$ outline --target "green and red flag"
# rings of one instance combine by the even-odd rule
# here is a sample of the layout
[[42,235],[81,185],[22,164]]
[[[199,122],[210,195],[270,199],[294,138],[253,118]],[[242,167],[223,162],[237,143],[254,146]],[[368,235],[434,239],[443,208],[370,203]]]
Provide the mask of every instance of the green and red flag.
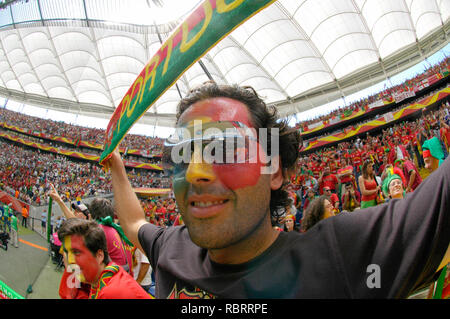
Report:
[[237,0],[205,0],[180,24],[161,46],[144,68],[129,89],[113,114],[107,127],[104,145],[104,149],[99,161],[102,166],[128,132],[131,127],[162,95],[168,88],[172,86],[187,69],[217,43],[245,21],[275,1],[276,0],[255,0],[251,1]]
[[52,236],[51,229],[51,218],[52,210],[53,202],[52,204],[52,199],[50,196],[49,201],[47,215],[47,221],[46,226],[47,224],[47,231],[46,229],[47,235],[47,242],[50,243],[51,237]]
[[346,110],[345,110],[343,114],[345,116],[343,117],[348,117],[352,115],[353,111],[352,109],[348,109]]
[[10,287],[0,280],[0,299],[24,299],[24,297],[23,297],[13,290]]

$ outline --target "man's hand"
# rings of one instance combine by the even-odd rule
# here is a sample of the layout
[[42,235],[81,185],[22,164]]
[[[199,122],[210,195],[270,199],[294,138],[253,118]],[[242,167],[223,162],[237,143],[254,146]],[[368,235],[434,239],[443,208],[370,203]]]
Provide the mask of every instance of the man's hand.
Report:
[[60,196],[52,183],[51,185],[50,183],[51,189],[48,195],[56,202],[62,202],[62,200]]
[[118,148],[116,148],[110,155],[109,159],[106,160],[104,164],[106,169],[108,170],[113,169],[122,163],[122,159]]
[[58,204],[62,211],[64,215],[67,219],[77,217],[64,203],[64,202],[58,193],[53,184],[50,184],[51,188],[51,190],[48,195]]

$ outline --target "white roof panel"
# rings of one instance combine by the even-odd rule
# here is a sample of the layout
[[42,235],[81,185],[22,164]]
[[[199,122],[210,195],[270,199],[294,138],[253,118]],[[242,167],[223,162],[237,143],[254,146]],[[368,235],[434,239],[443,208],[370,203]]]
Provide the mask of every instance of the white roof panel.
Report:
[[[233,31],[213,48],[188,70],[159,99],[143,118],[143,122],[173,126],[177,103],[191,88],[211,78],[220,83],[250,85],[270,103],[276,104],[287,115],[327,103],[333,97],[342,97],[344,90],[348,94],[386,79],[379,75],[392,76],[435,52],[447,44],[450,33],[450,1],[402,0],[278,0]],[[108,119],[144,66],[161,45],[159,38],[166,39],[188,13],[203,1],[141,0],[130,1],[120,0],[32,0],[17,2],[0,11],[0,91],[6,96],[27,101],[82,114],[82,109],[102,115]]]

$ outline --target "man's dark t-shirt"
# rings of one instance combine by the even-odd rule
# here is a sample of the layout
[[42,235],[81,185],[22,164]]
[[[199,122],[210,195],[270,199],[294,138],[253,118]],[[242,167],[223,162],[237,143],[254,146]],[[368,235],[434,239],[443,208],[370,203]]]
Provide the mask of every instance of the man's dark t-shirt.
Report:
[[270,248],[249,262],[238,265],[217,264],[211,261],[206,250],[195,245],[190,239],[186,226],[163,228],[150,224],[143,225],[139,231],[139,240],[156,274],[156,298],[388,298],[405,298],[415,290],[432,280],[450,242],[450,162],[448,158],[436,172],[432,173],[413,193],[408,194],[404,200],[392,200],[385,204],[349,213],[343,213],[320,222],[305,233],[282,232]]

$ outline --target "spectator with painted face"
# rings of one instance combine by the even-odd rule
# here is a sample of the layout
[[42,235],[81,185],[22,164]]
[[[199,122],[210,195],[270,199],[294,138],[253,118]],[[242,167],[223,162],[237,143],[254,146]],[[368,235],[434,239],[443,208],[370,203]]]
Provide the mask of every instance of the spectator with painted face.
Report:
[[[108,252],[105,234],[102,229],[96,222],[75,218],[71,218],[64,222],[58,232],[58,237],[62,243],[62,246],[67,266],[76,270],[78,276],[77,280],[86,284],[90,285],[89,299],[150,299],[150,297],[140,285],[121,267],[111,262]],[[73,288],[68,287],[67,283],[64,279],[68,280],[63,276],[60,289],[60,293]]]

